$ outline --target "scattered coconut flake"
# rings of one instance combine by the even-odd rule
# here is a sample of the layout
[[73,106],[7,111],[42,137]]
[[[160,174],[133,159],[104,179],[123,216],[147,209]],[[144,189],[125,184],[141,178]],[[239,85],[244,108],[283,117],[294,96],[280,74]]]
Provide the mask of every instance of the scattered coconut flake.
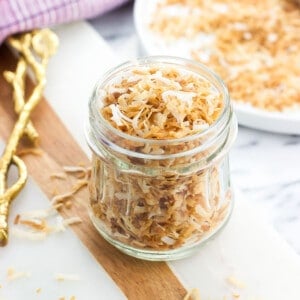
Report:
[[199,290],[196,288],[194,288],[190,290],[186,295],[183,300],[201,300]]
[[72,217],[71,217],[63,220],[63,224],[64,226],[68,226],[77,224],[82,223],[82,219],[80,217],[76,216]]
[[45,220],[46,219],[21,219],[19,223],[23,225],[25,225],[31,228],[36,230],[41,231],[45,230],[45,232],[47,228],[47,224]]
[[27,278],[31,276],[32,275],[28,272],[18,272],[13,269],[14,268],[9,268],[7,271],[7,279],[8,281],[12,281],[23,278]]
[[61,202],[73,196],[74,194],[74,192],[72,191],[68,192],[65,192],[67,193],[57,195],[52,198],[50,202],[52,204],[50,205],[55,205],[59,202]]
[[56,273],[58,274],[54,274],[54,279],[58,281],[78,281],[80,280],[80,276],[77,274],[70,274],[60,273]]
[[240,299],[240,294],[236,293],[232,293],[233,300],[234,299],[238,299],[236,300]]
[[89,168],[88,168],[81,166],[63,166],[63,170],[68,173],[74,173],[81,172],[85,173],[89,170],[91,169]]
[[67,178],[66,174],[61,172],[62,173],[55,173],[50,175],[50,178],[53,179],[66,179]]
[[37,294],[40,294],[42,290],[41,288],[37,288],[36,291]]
[[20,214],[17,214],[14,220],[14,225],[17,225],[19,222],[20,218]]
[[228,276],[226,279],[227,283],[236,288],[243,289],[245,288],[245,284],[241,281],[236,278],[237,277],[232,276]]
[[72,193],[74,194],[84,187],[88,185],[89,181],[84,179],[85,180],[78,180],[72,188]]

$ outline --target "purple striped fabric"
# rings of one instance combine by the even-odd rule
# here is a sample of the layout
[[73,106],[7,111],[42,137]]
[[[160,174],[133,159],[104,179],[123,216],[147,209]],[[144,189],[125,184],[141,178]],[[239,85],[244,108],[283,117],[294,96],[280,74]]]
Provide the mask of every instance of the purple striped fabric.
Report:
[[15,33],[30,30],[36,28],[40,28],[82,19],[90,18],[103,13],[128,1],[126,0],[0,0],[0,45],[6,37]]

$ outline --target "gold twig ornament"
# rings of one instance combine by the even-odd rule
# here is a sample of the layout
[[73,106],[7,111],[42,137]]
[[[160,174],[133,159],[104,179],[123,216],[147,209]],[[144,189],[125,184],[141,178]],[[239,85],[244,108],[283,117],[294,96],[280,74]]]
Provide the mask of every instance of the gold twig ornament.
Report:
[[[15,37],[8,39],[8,44],[16,50],[21,55],[15,72],[7,71],[4,72],[5,79],[12,85],[13,90],[14,110],[18,114],[18,118],[13,129],[2,156],[0,159],[0,246],[6,245],[8,237],[8,220],[9,206],[11,202],[17,195],[26,183],[27,177],[27,170],[25,164],[16,154],[17,147],[20,139],[25,134],[33,143],[37,143],[38,134],[30,119],[30,115],[33,110],[41,99],[42,93],[46,83],[45,72],[49,59],[56,51],[58,44],[58,38],[50,29],[41,29]],[[27,69],[31,69],[35,78],[35,86],[27,101],[25,101],[25,74]],[[7,176],[9,168],[13,163],[18,169],[19,176],[17,180],[11,187],[7,188]]]

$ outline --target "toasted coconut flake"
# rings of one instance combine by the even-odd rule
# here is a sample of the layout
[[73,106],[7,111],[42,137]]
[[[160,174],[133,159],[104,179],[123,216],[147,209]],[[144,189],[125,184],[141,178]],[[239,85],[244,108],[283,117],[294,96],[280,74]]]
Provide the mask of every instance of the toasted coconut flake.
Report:
[[117,126],[122,126],[123,124],[123,120],[128,120],[126,121],[132,122],[131,118],[130,120],[124,115],[121,112],[117,105],[113,104],[112,103],[109,107],[111,110],[112,115],[111,120],[117,124]]
[[61,172],[62,173],[55,173],[50,175],[50,178],[53,179],[66,179],[67,178],[66,174]]
[[78,281],[80,280],[80,276],[77,274],[70,274],[60,273],[56,273],[58,274],[54,274],[54,279],[58,281]]
[[63,194],[59,194],[55,196],[51,199],[51,202],[52,206],[66,201],[73,197],[77,192],[88,185],[89,181],[87,180],[87,176],[89,176],[89,173],[86,173],[86,176],[82,179],[77,181],[72,188],[71,191],[67,192]]
[[37,294],[40,294],[42,290],[41,288],[37,288],[36,291]]
[[176,240],[173,239],[167,236],[162,237],[161,239],[165,244],[170,245],[174,245],[176,241]]
[[11,276],[15,273],[15,269],[13,268],[8,268],[7,273],[7,277],[10,276]]
[[32,275],[28,272],[18,272],[13,269],[14,268],[9,268],[7,271],[7,279],[8,281],[12,281],[23,278],[27,278],[31,276]]
[[[124,85],[130,84],[130,89],[124,93],[113,94],[107,93],[106,97],[102,98],[101,112],[104,118],[121,131],[128,133],[129,135],[138,136],[145,138],[160,139],[167,139],[178,138],[195,133],[196,130],[201,131],[202,127],[193,125],[193,122],[201,120],[209,125],[215,121],[222,110],[223,102],[222,96],[212,91],[214,88],[206,79],[192,72],[185,72],[165,67],[152,66],[142,71],[143,75],[139,75],[139,81],[128,82],[125,78],[121,83]],[[127,77],[133,76],[141,67],[128,72]],[[108,90],[115,84],[113,83],[108,85]]]
[[79,190],[88,185],[89,181],[85,179],[83,180],[78,180],[72,188],[72,193],[74,194],[78,192]]
[[51,205],[55,205],[66,200],[67,199],[71,198],[74,194],[74,192],[72,191],[70,192],[66,192],[68,193],[61,194],[54,196],[51,200]]
[[199,290],[197,288],[193,288],[195,289],[190,290],[184,298],[183,300],[201,300]]
[[[259,1],[245,0],[241,1],[219,0],[216,4],[206,0],[191,1],[181,0],[162,0],[157,3],[150,21],[149,28],[159,39],[163,39],[167,45],[172,44],[177,48],[183,43],[185,48],[183,51],[193,59],[207,64],[217,72],[227,83],[232,99],[238,102],[249,103],[253,106],[264,110],[273,111],[300,110],[300,84],[299,80],[300,72],[299,64],[300,56],[300,41],[299,37],[300,19],[299,0],[279,1],[269,0]],[[182,13],[186,10],[190,13]],[[174,12],[169,14],[170,9]]]
[[64,226],[68,226],[82,223],[82,219],[80,217],[76,216],[66,219],[64,219],[63,222]]
[[11,234],[16,237],[30,240],[35,241],[39,241],[43,240],[47,237],[47,233],[45,232],[34,232],[23,230],[19,228],[14,228],[14,226],[11,230]]
[[170,90],[162,93],[162,97],[163,101],[167,102],[172,98],[174,97],[181,101],[183,103],[188,105],[188,107],[190,107],[192,106],[193,98],[197,96],[197,94],[193,92],[174,91]]
[[244,289],[245,287],[245,283],[244,283],[236,278],[237,277],[231,276],[229,276],[226,278],[226,282],[232,286],[239,289]]
[[38,231],[46,231],[47,227],[47,224],[45,220],[43,219],[21,219],[19,223],[23,225],[25,225],[29,227]]
[[[194,243],[200,240],[217,228],[228,214],[231,198],[224,199],[220,184],[221,164],[217,163],[205,169],[180,174],[175,170],[178,165],[182,166],[199,161],[212,153],[217,146],[213,146],[205,152],[174,159],[134,159],[129,156],[122,156],[125,162],[131,162],[140,166],[162,168],[159,176],[147,176],[138,171],[114,169],[94,155],[93,162],[91,192],[91,206],[95,215],[113,238],[134,247],[145,249],[165,250],[178,248],[184,245]],[[214,86],[200,75],[182,68],[173,68],[162,64],[154,64],[147,67],[134,67],[125,74],[117,83],[117,87],[129,87],[125,93],[109,93],[109,86],[116,85],[116,81],[108,82],[106,96],[101,98],[102,103],[100,112],[106,121],[121,132],[146,139],[157,140],[174,139],[176,146],[160,143],[142,144],[126,141],[125,148],[146,154],[158,155],[182,153],[192,150],[206,142],[207,137],[176,145],[176,139],[196,134],[205,130],[219,118],[224,106],[223,95],[219,94]],[[113,110],[117,107],[122,114]],[[132,77],[137,80],[126,80]],[[105,181],[105,185],[100,184]]]
[[14,220],[14,225],[17,225],[19,222],[20,218],[20,214],[17,214]]
[[86,173],[89,168],[87,168],[83,166],[63,166],[63,170],[68,173],[74,173],[81,172]]
[[88,176],[88,173],[82,172],[80,172],[76,174],[76,178],[80,179],[87,178],[88,178],[89,174]]

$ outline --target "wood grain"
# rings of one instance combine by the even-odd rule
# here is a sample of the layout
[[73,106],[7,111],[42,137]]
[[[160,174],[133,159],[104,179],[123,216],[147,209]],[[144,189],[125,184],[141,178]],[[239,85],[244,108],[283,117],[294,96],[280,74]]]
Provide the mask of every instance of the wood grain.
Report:
[[[104,268],[129,299],[167,299],[182,299],[187,292],[166,263],[147,262],[124,255],[102,239],[91,223],[86,209],[88,202],[88,192],[86,188],[79,193],[74,201],[72,207],[61,212],[64,217],[70,217],[76,215],[80,216],[84,222],[81,225],[73,226],[74,232],[95,258]],[[40,135],[40,147],[43,152],[41,156],[31,155],[27,155],[23,157],[28,169],[30,175],[36,182],[50,199],[54,189],[65,191],[71,183],[69,182],[67,187],[65,182],[61,180],[50,180],[50,175],[56,172],[62,171],[62,165],[76,165],[80,162],[88,165],[89,161],[87,157],[50,106],[45,99],[38,106],[32,116],[33,123]],[[5,141],[9,135],[16,117],[13,111],[11,87],[7,84],[2,75],[4,70],[14,70],[17,61],[6,47],[2,46],[0,50],[0,135]],[[27,86],[32,89],[32,84],[27,78]],[[22,199],[18,198],[14,201],[22,201]]]

